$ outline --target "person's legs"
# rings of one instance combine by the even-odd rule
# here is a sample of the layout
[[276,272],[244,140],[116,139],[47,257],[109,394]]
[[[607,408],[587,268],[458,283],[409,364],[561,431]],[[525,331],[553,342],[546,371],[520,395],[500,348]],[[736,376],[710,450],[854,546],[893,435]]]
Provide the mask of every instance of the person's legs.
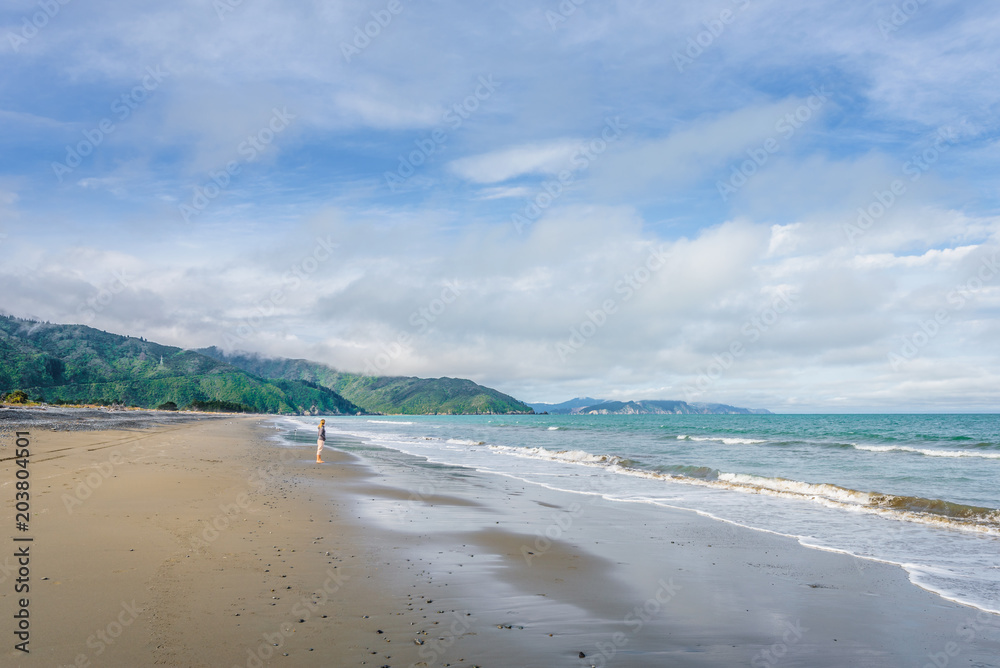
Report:
[[317,443],[317,453],[316,451],[317,463],[322,461],[321,457],[323,448],[324,448],[325,442],[324,440],[318,440]]

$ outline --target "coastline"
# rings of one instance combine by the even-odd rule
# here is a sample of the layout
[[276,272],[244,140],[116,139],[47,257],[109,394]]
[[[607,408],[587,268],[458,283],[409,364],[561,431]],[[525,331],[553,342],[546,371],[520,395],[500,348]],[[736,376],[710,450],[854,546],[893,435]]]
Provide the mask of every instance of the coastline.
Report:
[[[795,540],[742,528],[680,510],[667,512],[547,489],[495,475],[430,464],[400,453],[368,451],[356,441],[328,439],[325,465],[314,464],[314,444],[276,444],[272,417],[231,417],[116,431],[32,431],[33,523],[30,656],[3,646],[4,665],[405,666],[710,666],[714,665],[797,666],[990,665],[1000,653],[1000,618],[945,600],[910,583],[901,568],[800,546]],[[13,462],[0,461],[0,493],[4,498],[4,523],[13,523]],[[0,572],[0,609],[10,625],[15,604],[9,571]]]

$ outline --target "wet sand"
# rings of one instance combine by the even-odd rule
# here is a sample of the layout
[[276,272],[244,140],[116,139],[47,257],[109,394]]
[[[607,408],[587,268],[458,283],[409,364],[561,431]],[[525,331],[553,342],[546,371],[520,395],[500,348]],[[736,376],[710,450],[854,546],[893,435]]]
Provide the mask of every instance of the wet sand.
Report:
[[278,447],[267,418],[235,418],[157,424],[146,429],[64,432],[31,425],[30,654],[14,651],[15,596],[13,442],[4,435],[0,466],[4,554],[0,565],[0,666],[720,666],[995,666],[1000,655],[1000,618],[946,601],[913,585],[900,568],[806,548],[787,538],[739,528],[689,513],[557,492],[494,476],[428,464],[403,455],[366,450],[353,442],[329,440],[325,465],[314,464],[314,444]]

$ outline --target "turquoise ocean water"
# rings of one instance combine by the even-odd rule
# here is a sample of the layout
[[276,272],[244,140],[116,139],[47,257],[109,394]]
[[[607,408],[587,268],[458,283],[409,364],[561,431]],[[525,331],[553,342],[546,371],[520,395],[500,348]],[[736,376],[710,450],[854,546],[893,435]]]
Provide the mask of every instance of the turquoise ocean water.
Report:
[[[914,583],[953,600],[1000,614],[1000,415],[862,415],[834,416],[724,415],[648,415],[644,416],[477,416],[327,417],[328,434],[358,437],[369,446],[423,457],[430,461],[513,477],[532,484],[620,501],[689,509],[723,521],[796,537],[805,545],[902,565]],[[314,432],[317,419],[296,418],[288,420],[295,429]]]

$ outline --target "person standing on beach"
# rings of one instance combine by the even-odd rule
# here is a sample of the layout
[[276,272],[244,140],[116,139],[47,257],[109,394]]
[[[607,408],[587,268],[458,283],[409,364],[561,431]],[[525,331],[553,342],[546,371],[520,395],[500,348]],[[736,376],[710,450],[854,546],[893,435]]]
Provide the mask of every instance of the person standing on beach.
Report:
[[316,463],[323,463],[321,457],[326,438],[325,425],[325,419],[320,421],[318,429],[318,436],[316,458]]

